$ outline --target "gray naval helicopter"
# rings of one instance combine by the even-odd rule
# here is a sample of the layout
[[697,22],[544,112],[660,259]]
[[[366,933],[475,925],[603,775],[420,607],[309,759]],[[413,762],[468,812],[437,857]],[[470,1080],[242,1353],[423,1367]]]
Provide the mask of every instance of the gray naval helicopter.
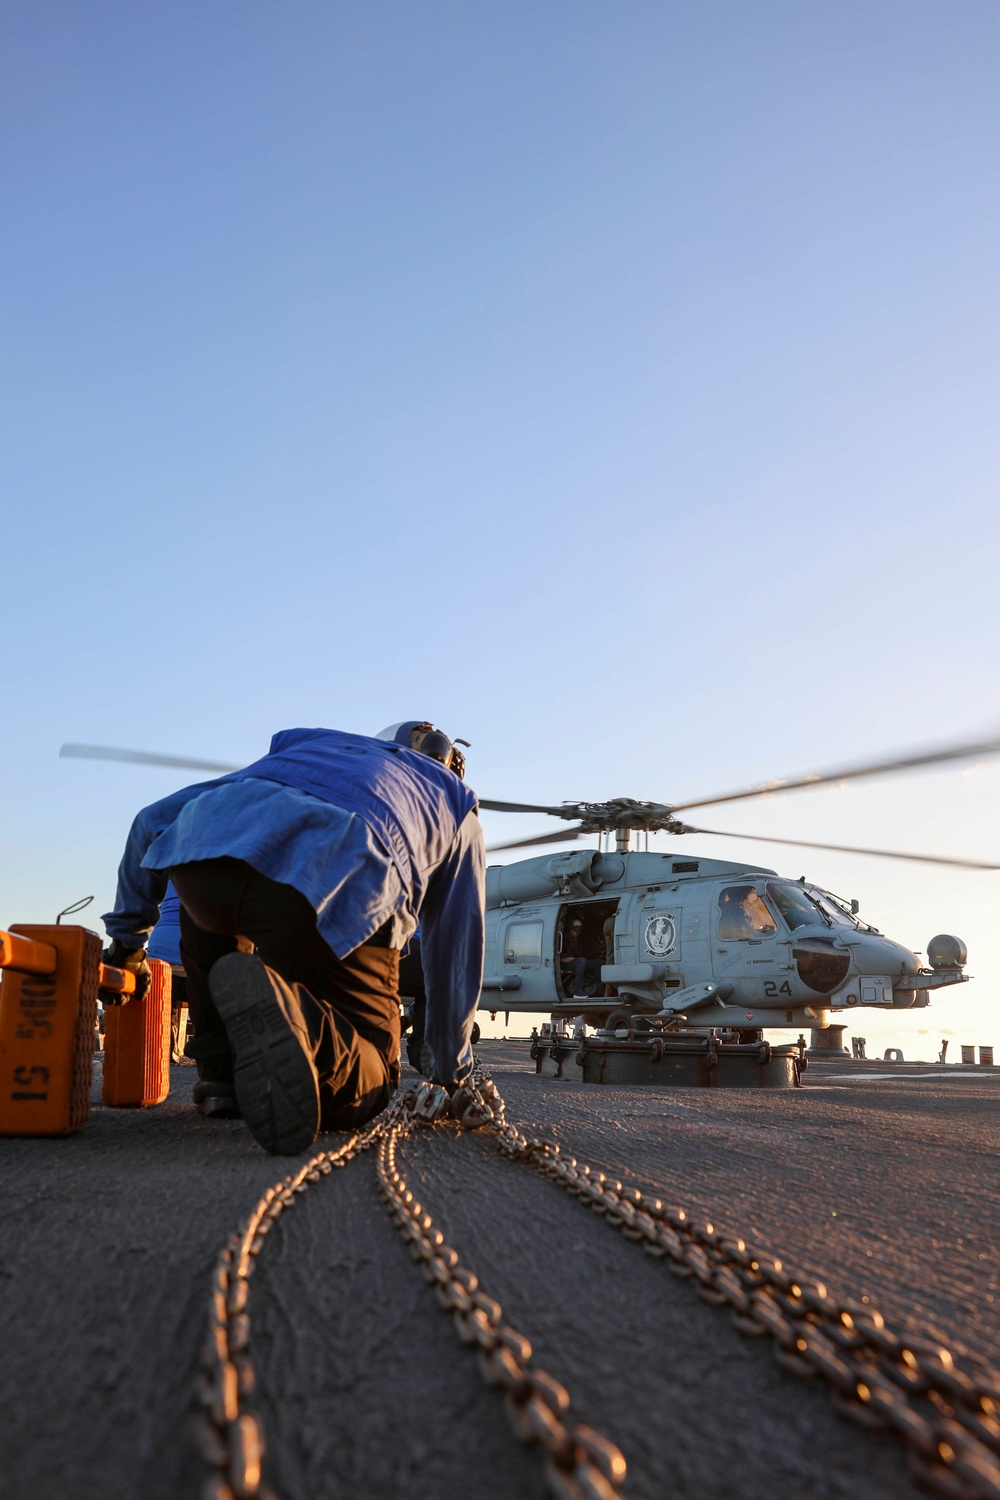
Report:
[[[768,1028],[826,1028],[833,1014],[865,1007],[904,1009],[926,1006],[933,990],[966,982],[967,946],[957,937],[939,934],[928,943],[926,967],[915,954],[859,917],[857,902],[755,864],[648,851],[648,833],[754,838],[690,825],[677,816],[698,808],[997,753],[1000,741],[953,746],[781,781],[672,805],[618,798],[602,803],[564,803],[558,806],[480,800],[481,808],[497,812],[542,813],[574,821],[574,827],[491,847],[496,852],[598,835],[598,848],[543,855],[488,869],[486,961],[481,1009],[550,1013],[557,1022],[576,1016],[607,1031],[660,1025],[725,1029],[748,1039]],[[760,836],[771,843],[983,870],[1000,866],[971,860]],[[645,851],[632,849],[635,834],[647,834]]]
[[[599,847],[532,857],[487,869],[486,956],[480,1010],[550,1014],[558,1024],[573,1016],[607,1031],[648,1026],[726,1029],[749,1039],[768,1028],[826,1028],[833,1014],[865,1007],[900,1009],[927,1006],[932,990],[968,982],[966,945],[954,935],[936,935],[927,946],[927,963],[859,917],[857,905],[803,879],[790,879],[760,865],[632,849],[634,835],[663,831],[673,836],[718,836],[979,870],[998,870],[1000,865],[966,859],[730,833],[691,826],[677,814],[730,802],[996,754],[1000,740],[967,742],[669,805],[620,798],[555,806],[480,799],[480,808],[494,812],[544,814],[573,821],[574,827],[492,846],[490,853],[569,841],[596,833]],[[60,756],[119,760],[224,773],[237,766],[149,752],[70,744],[62,746]]]

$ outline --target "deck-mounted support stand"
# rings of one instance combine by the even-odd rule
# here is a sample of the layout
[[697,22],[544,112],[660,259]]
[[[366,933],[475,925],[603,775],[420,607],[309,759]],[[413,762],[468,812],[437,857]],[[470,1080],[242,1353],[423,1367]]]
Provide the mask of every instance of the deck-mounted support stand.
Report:
[[810,1033],[810,1046],[807,1052],[808,1057],[819,1060],[836,1060],[850,1056],[843,1039],[846,1025],[832,1025],[822,1029],[812,1029]]

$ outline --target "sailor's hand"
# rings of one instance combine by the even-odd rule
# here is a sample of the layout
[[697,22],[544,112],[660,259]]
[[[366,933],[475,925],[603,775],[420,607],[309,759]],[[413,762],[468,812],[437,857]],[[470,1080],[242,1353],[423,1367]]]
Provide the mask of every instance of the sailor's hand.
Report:
[[114,939],[101,955],[104,965],[133,973],[135,980],[134,993],[127,995],[115,990],[104,988],[99,988],[99,997],[105,1006],[118,1006],[133,1000],[143,1000],[152,979],[145,947],[131,949],[119,939]]

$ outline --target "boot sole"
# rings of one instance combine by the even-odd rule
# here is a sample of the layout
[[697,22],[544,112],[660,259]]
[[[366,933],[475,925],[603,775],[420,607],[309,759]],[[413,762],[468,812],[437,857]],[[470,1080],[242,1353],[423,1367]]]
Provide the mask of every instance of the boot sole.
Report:
[[203,1117],[221,1119],[237,1119],[241,1117],[240,1108],[235,1098],[228,1099],[214,1095],[196,1103],[195,1108]]
[[311,1059],[283,1013],[262,963],[252,955],[236,953],[224,956],[210,969],[209,984],[211,995],[228,1034],[234,1058],[234,1089],[239,1110],[256,1141],[270,1154],[297,1155],[308,1148],[318,1135],[320,1110],[317,1074]]

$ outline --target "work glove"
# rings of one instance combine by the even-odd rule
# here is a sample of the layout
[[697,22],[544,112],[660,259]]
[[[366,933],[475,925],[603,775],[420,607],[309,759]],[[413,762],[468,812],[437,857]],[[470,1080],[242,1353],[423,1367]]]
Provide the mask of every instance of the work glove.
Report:
[[118,1006],[133,1000],[143,1000],[151,980],[151,970],[147,959],[145,947],[131,949],[119,939],[113,939],[102,955],[102,962],[106,965],[131,972],[135,975],[135,991],[129,995],[103,987],[99,989],[99,997],[105,1006]]

